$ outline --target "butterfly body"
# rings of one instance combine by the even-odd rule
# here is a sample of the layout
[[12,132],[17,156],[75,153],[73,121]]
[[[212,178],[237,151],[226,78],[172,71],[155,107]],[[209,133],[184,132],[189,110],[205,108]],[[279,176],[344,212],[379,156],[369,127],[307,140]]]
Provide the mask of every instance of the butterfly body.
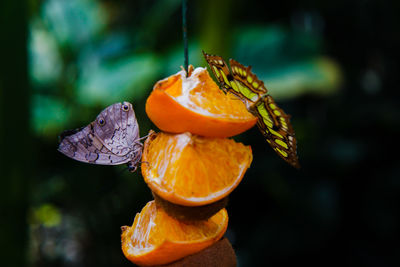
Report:
[[97,116],[96,120],[92,122],[88,125],[79,129],[66,131],[60,135],[60,142],[58,150],[65,155],[78,161],[94,164],[109,165],[118,165],[127,163],[130,171],[135,171],[141,159],[142,149],[142,144],[139,140],[139,128],[132,105],[127,101],[122,103],[116,103],[106,108]]
[[285,113],[276,103],[272,97],[268,93],[263,81],[259,80],[256,75],[251,72],[251,65],[247,67],[232,59],[229,60],[231,69],[230,71],[225,61],[220,56],[212,55],[202,52],[205,58],[215,76],[219,82],[222,90],[233,94],[239,98],[246,106],[249,112],[258,118],[257,125],[269,144],[278,155],[288,163],[296,168],[300,167],[296,150],[297,142],[295,137],[293,128],[290,122],[290,116]]

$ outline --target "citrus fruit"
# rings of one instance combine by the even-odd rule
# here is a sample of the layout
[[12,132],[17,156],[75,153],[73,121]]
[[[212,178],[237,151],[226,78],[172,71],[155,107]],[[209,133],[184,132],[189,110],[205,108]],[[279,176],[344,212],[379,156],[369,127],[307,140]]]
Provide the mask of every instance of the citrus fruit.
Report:
[[146,103],[146,112],[148,116],[157,127],[163,131],[174,133],[190,132],[198,135],[212,137],[230,137],[241,133],[256,125],[257,118],[248,112],[244,104],[237,97],[230,93],[226,94],[221,90],[209,75],[206,68],[196,68],[194,71],[192,65],[187,78],[184,69],[178,73],[156,83]]
[[157,133],[151,132],[144,144],[142,160],[142,174],[146,183],[154,193],[168,201],[177,204],[187,206],[201,206],[215,202],[225,197],[237,187],[250,164],[252,160],[252,152],[250,146],[246,146],[231,139],[223,138],[212,138],[193,135],[187,132],[182,134]]
[[187,206],[175,204],[164,199],[159,196],[153,192],[153,196],[155,201],[157,205],[161,206],[166,213],[171,216],[179,220],[188,221],[201,220],[205,220],[209,218],[223,208],[225,208],[228,203],[228,197],[225,197],[215,202],[206,205],[198,206]]
[[148,266],[166,264],[177,260],[200,251],[218,241],[224,234],[227,228],[228,222],[228,216],[225,209],[220,210],[219,212],[207,220],[190,222],[184,222],[177,220],[170,216],[160,207],[155,204],[155,201],[150,201],[135,218],[132,227],[123,226],[121,238],[123,252],[126,258],[137,265]]

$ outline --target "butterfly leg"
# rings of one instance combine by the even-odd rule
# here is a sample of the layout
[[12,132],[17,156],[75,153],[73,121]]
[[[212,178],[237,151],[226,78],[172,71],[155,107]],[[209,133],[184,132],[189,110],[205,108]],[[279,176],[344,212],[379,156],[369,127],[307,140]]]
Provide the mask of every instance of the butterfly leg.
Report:
[[128,171],[133,173],[134,172],[137,170],[137,165],[133,164],[131,160],[130,162],[127,163]]

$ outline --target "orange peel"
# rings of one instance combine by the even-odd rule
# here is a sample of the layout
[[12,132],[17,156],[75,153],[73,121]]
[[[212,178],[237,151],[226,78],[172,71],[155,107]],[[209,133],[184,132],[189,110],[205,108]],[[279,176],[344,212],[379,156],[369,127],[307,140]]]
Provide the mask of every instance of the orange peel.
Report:
[[198,252],[212,245],[222,238],[227,228],[228,222],[227,210],[223,209],[213,216],[206,220],[191,222],[184,222],[177,220],[170,216],[160,207],[156,205],[155,201],[150,201],[135,218],[132,227],[127,226],[123,226],[121,238],[123,252],[126,258],[137,265],[144,266],[150,266],[167,264]]
[[248,112],[244,104],[234,95],[230,93],[226,94],[221,90],[209,75],[207,69],[199,67],[193,70],[192,65],[187,78],[185,70],[183,70],[163,80],[157,82],[146,102],[146,113],[151,120],[160,130],[172,133],[177,133],[190,132],[198,135],[210,137],[230,137],[242,133],[255,125],[258,119]]
[[251,163],[252,159],[252,154],[251,147],[238,143],[231,139],[223,138],[210,138],[193,135],[189,133],[177,134],[157,133],[151,132],[144,144],[142,160],[145,163],[141,166],[143,178],[152,191],[167,201],[180,205],[189,206],[200,206],[213,203],[225,197],[235,189],[242,179],[244,174]]

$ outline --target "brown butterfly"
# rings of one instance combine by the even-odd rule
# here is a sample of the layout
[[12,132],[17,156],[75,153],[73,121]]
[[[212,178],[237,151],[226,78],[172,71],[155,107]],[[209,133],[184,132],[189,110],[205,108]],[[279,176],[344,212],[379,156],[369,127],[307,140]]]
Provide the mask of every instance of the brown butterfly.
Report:
[[274,100],[268,93],[268,91],[264,85],[263,81],[259,80],[256,75],[251,72],[251,66],[246,67],[231,58],[229,61],[232,72],[230,71],[225,61],[219,56],[206,54],[203,50],[203,54],[212,71],[219,82],[221,87],[224,92],[229,92],[241,99],[246,106],[249,112],[258,117],[257,126],[273,149],[279,156],[295,168],[300,168],[296,148],[297,142],[295,136],[294,131],[290,122],[290,116],[285,113],[281,108],[279,108]]
[[65,131],[60,136],[60,142],[58,150],[65,155],[78,161],[94,164],[109,165],[118,165],[127,163],[129,171],[134,172],[137,168],[137,166],[141,159],[143,145],[140,141],[139,134],[139,128],[132,105],[127,101],[122,103],[116,103],[106,108],[97,116],[96,120],[92,122],[88,125],[79,129]]

